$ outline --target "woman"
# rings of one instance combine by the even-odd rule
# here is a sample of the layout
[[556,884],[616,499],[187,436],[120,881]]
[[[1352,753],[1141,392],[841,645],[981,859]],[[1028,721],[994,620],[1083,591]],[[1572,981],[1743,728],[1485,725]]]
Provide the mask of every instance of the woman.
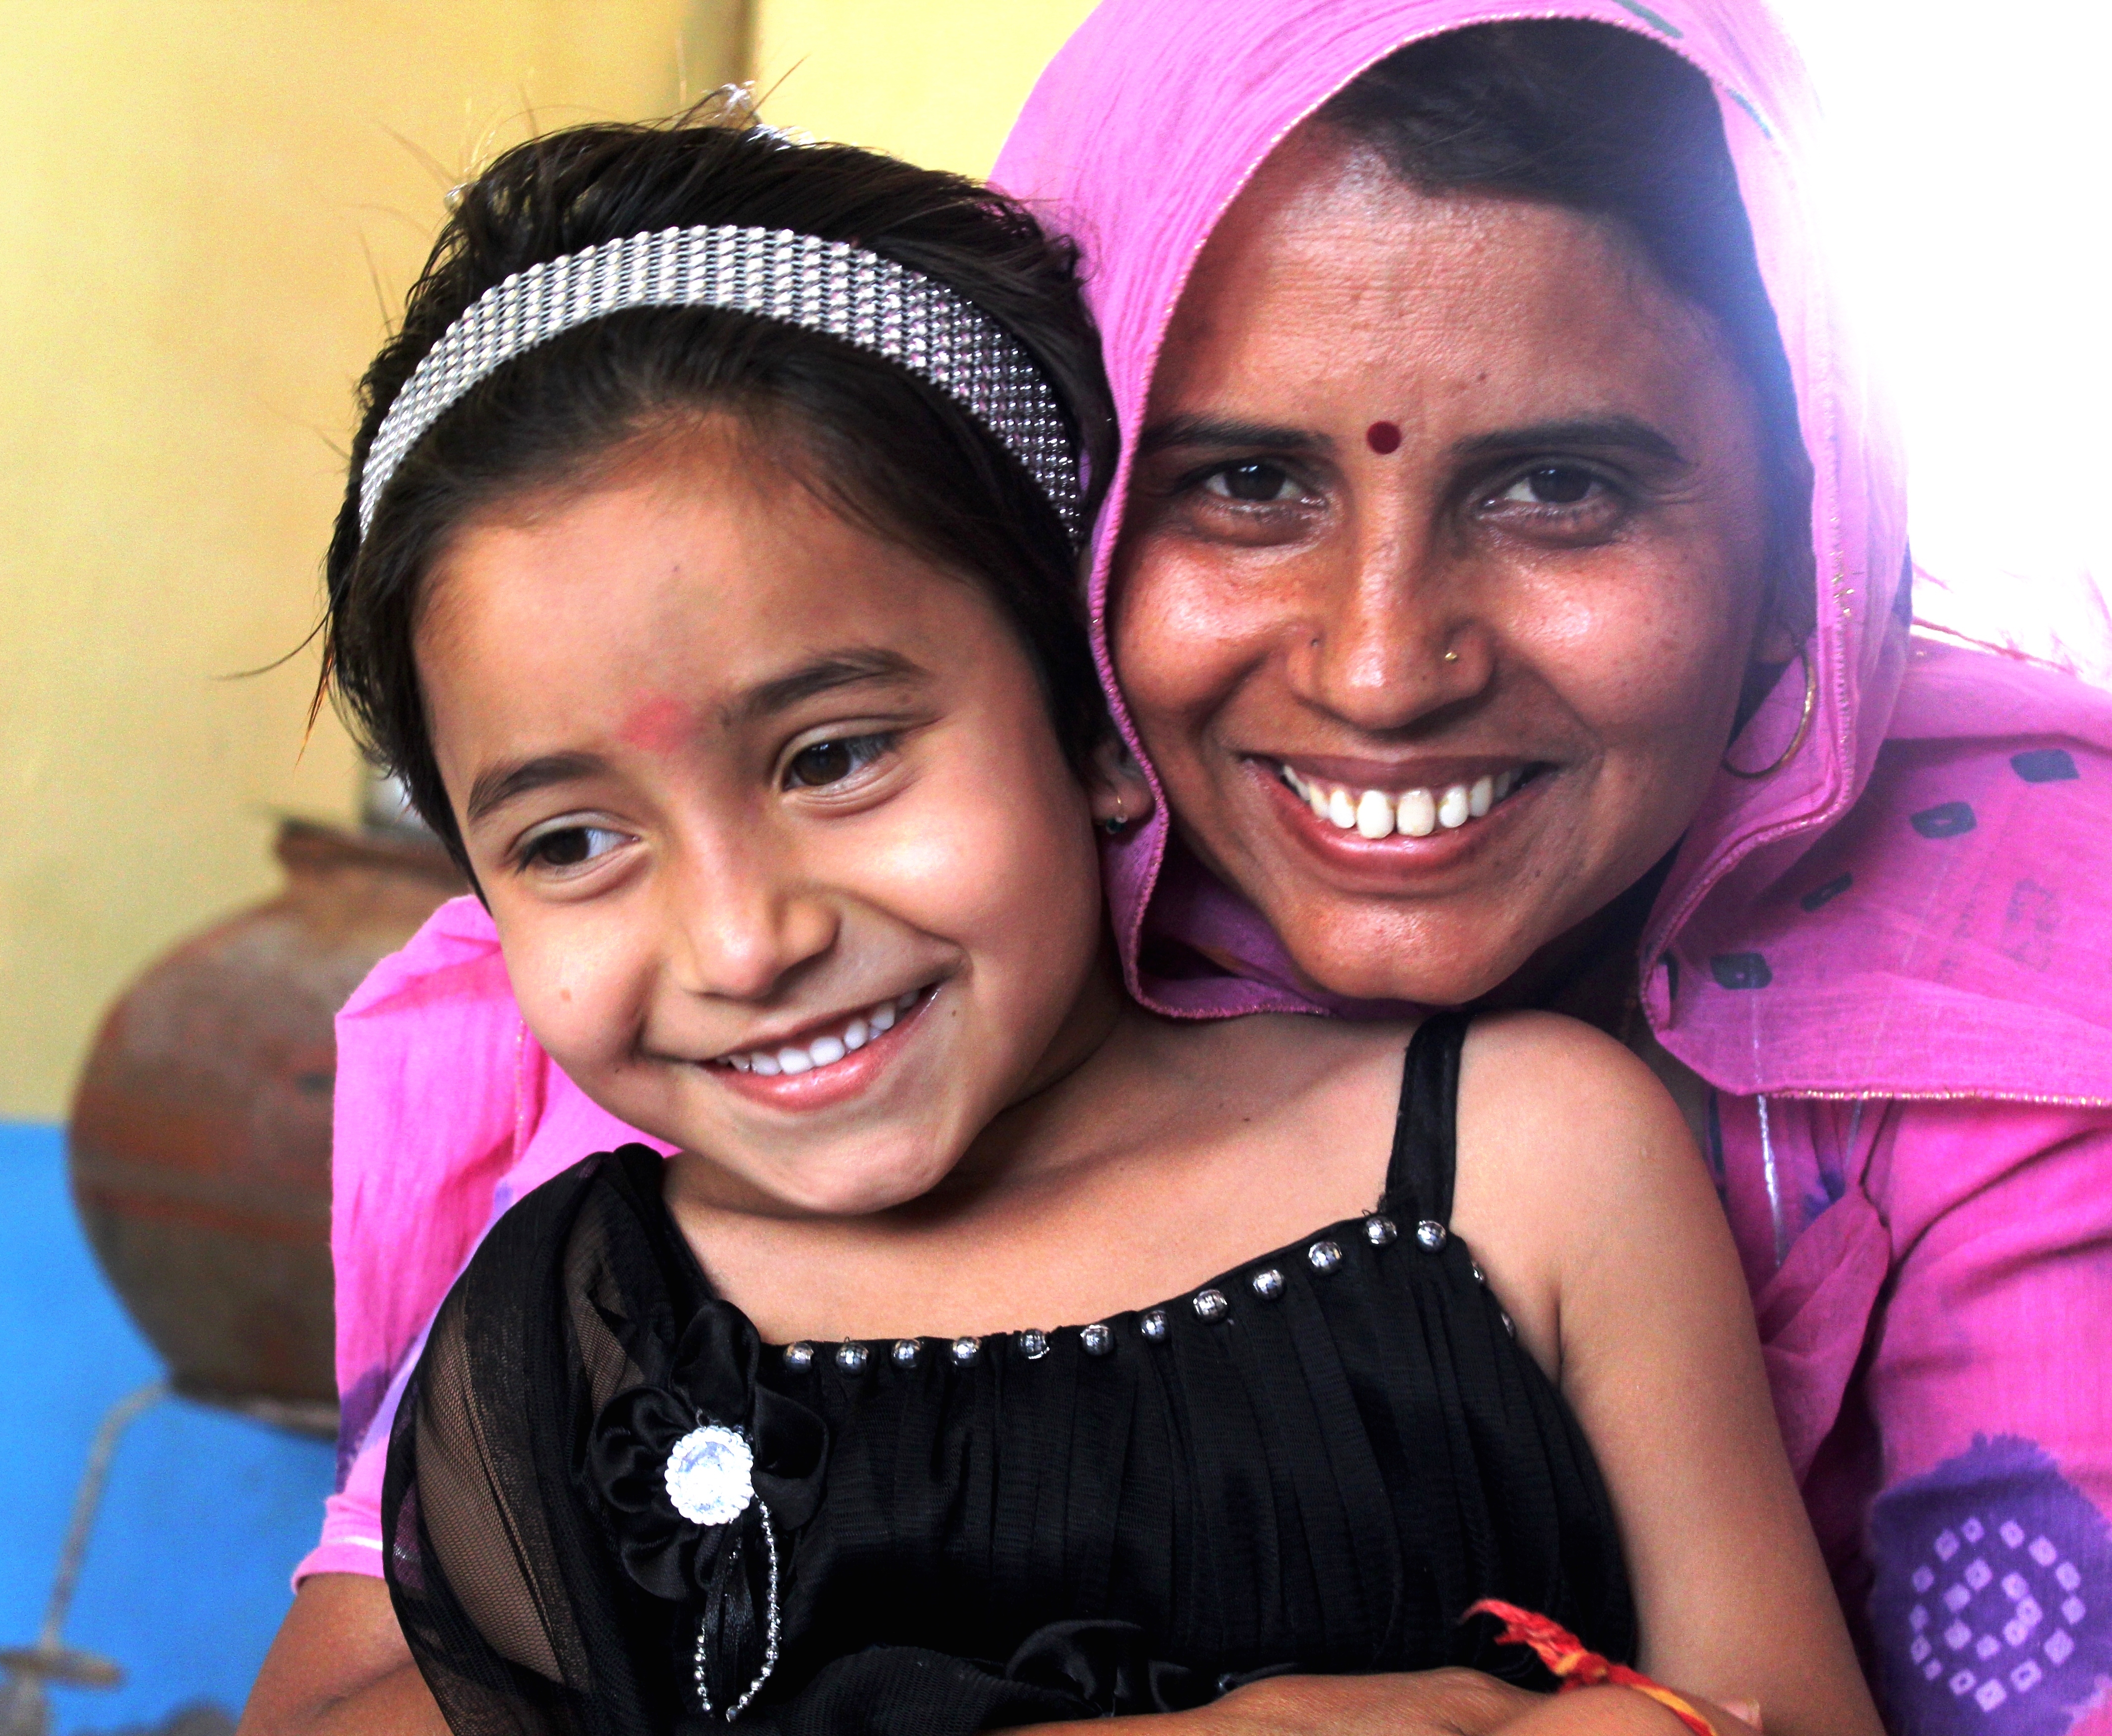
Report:
[[[1709,699],[1709,727],[1646,737],[1618,802],[1573,810],[1595,827],[1584,851],[1550,827],[1509,873],[1509,897],[1466,876],[1451,932],[1368,922],[1369,888],[1274,844],[1212,751],[1213,722],[1327,718],[1343,740],[1259,740],[1325,804],[1417,738],[1419,718],[1466,718],[1519,658],[1465,588],[1336,586],[1306,673],[1250,687],[1222,674],[1270,663],[1300,588],[1269,590],[1272,613],[1244,621],[1236,592],[1183,531],[1167,476],[1150,503],[1110,513],[1097,540],[1095,626],[1116,628],[1103,666],[1136,699],[1133,740],[1156,752],[1187,849],[1170,854],[1159,815],[1116,850],[1112,873],[1136,991],[1156,1004],[1204,1014],[1352,999],[1524,1000],[1593,1010],[1684,1084],[1746,1257],[1791,1452],[1897,1724],[1941,1730],[1983,1720],[2060,1729],[2112,1661],[2092,1585],[2112,1569],[2102,1516],[2112,1479],[2103,1378],[2084,1338],[2107,1301],[2105,1161],[2112,1046],[2104,1029],[2105,906],[2075,869],[2101,833],[2112,722],[2102,696],[2006,663],[1906,644],[1901,499],[1896,462],[1839,340],[1796,201],[1792,152],[1809,125],[1792,59],[1754,14],[1603,5],[1569,9],[1667,45],[1712,75],[1812,461],[1813,627],[1800,657],[1796,602],[1701,612],[1669,581],[1641,622],[1682,640],[1682,693]],[[1401,4],[1104,6],[1044,78],[1000,171],[1086,245],[1126,436],[1121,499],[1161,403],[1205,401],[1240,339],[1224,291],[1290,235],[1239,194],[1295,124],[1406,41],[1501,16],[1499,8]],[[580,1154],[622,1139],[525,1038],[481,915],[457,905],[362,989],[340,1023],[339,1264],[347,1442],[380,1442],[389,1387],[491,1212]],[[1409,377],[1379,408],[1323,401],[1350,328],[1306,326],[1258,380],[1313,383],[1292,426],[1395,478],[1437,474]],[[367,1629],[330,1628],[341,1574],[376,1569],[373,1452],[353,1465],[295,1620],[348,1638],[348,1668],[401,1658]],[[1283,494],[1286,450],[1247,431],[1199,458],[1245,494]],[[1434,839],[1454,781],[1471,816],[1488,740],[1463,740],[1428,786]],[[1550,724],[1513,801],[1554,809],[1553,768],[1591,755]],[[1661,667],[1583,634],[1569,672],[1608,666],[1646,689]],[[1290,154],[1273,188],[1294,207],[1329,189],[1327,163]],[[1391,714],[1358,704],[1432,677],[1458,681]],[[1759,708],[1728,744],[1749,663]],[[1412,490],[1343,486],[1361,500],[1414,498]],[[1743,481],[1763,495],[1759,435]]]

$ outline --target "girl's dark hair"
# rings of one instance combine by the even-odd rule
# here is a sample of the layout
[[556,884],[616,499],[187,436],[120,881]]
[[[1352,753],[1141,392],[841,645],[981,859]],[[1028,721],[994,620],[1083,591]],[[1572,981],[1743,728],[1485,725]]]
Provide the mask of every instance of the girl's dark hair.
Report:
[[1809,530],[1811,469],[1800,431],[1793,385],[1709,80],[1674,52],[1627,29],[1582,21],[1533,20],[1470,26],[1409,45],[1368,69],[1318,112],[1320,121],[1378,151],[1401,177],[1427,193],[1487,192],[1550,203],[1611,221],[1627,230],[1668,287],[1712,317],[1758,403],[1770,520],[1769,617],[1802,637],[1815,604]]
[[451,322],[489,288],[530,265],[638,233],[706,224],[776,228],[856,244],[947,284],[1006,328],[1045,373],[1069,414],[1090,478],[1110,475],[1112,424],[1095,333],[1077,291],[1075,250],[1045,234],[1018,205],[969,180],[845,145],[794,144],[766,129],[694,113],[662,125],[594,125],[552,134],[508,152],[461,190],[396,332],[366,374],[347,493],[328,555],[324,672],[368,755],[402,778],[413,804],[466,870],[468,864],[433,753],[412,649],[426,577],[452,532],[480,507],[516,494],[585,476],[626,446],[701,412],[731,411],[788,447],[799,475],[845,515],[984,588],[1014,628],[1043,682],[1054,727],[1073,764],[1082,767],[1103,718],[1068,536],[1054,507],[995,436],[945,393],[884,359],[824,335],[744,314],[692,308],[630,309],[574,329],[510,361],[452,406],[414,447],[388,485],[365,537],[358,526],[358,484],[369,446],[397,391]]

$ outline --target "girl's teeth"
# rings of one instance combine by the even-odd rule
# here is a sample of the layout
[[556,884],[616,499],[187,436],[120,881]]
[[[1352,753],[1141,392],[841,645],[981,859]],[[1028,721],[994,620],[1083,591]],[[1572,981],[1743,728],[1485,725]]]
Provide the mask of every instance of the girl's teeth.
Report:
[[914,1004],[922,991],[913,989],[852,1018],[840,1033],[822,1036],[804,1046],[786,1045],[773,1051],[757,1051],[731,1055],[722,1058],[735,1070],[764,1077],[799,1074],[839,1062],[896,1024],[901,1014]]
[[1391,834],[1395,827],[1394,807],[1390,797],[1377,791],[1368,791],[1359,798],[1355,812],[1356,828],[1361,836],[1368,840],[1383,839]]
[[1397,828],[1404,835],[1418,837],[1429,836],[1436,827],[1437,811],[1429,791],[1422,788],[1408,791],[1399,800]]
[[1485,816],[1494,804],[1494,781],[1491,777],[1485,776],[1475,781],[1469,791],[1468,803],[1470,816],[1477,818]]
[[1346,791],[1337,787],[1329,796],[1328,818],[1338,829],[1349,830],[1354,825],[1356,818],[1355,804]]
[[1455,829],[1465,823],[1469,816],[1469,797],[1467,787],[1463,785],[1454,785],[1447,788],[1437,805],[1437,818],[1440,824],[1448,829]]

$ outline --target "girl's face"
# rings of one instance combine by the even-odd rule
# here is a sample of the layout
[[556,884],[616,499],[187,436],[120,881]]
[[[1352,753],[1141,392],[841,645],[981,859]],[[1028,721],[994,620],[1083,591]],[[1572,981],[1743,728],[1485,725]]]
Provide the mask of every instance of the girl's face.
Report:
[[1114,649],[1122,690],[1191,847],[1261,909],[1309,982],[1345,995],[1457,1005],[1490,992],[1635,882],[1672,847],[1698,807],[1730,733],[1761,596],[1766,518],[1752,398],[1703,317],[1664,289],[1632,245],[1586,216],[1523,200],[1422,195],[1367,152],[1309,128],[1272,156],[1204,248],[1158,364],[1116,571]]
[[735,1202],[755,1210],[848,1214],[882,1210],[928,1192],[1001,1109],[1076,1064],[1113,1015],[1098,959],[1102,932],[1090,802],[1058,748],[1032,668],[1005,621],[976,586],[845,522],[740,425],[721,417],[659,442],[585,491],[539,494],[471,521],[437,563],[416,649],[438,761],[528,1024],[554,1059],[595,1100],[628,1122],[710,1160]]

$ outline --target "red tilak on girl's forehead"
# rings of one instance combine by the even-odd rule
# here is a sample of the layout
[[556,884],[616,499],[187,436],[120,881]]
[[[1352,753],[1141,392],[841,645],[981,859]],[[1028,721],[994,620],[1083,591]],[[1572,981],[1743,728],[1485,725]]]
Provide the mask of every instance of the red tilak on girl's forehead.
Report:
[[1388,421],[1379,421],[1372,424],[1367,431],[1367,441],[1372,450],[1381,455],[1389,454],[1398,449],[1402,440],[1401,431],[1398,425]]
[[638,704],[623,721],[617,735],[624,744],[652,753],[666,753],[680,745],[693,731],[695,722],[688,709],[668,696],[657,694]]

